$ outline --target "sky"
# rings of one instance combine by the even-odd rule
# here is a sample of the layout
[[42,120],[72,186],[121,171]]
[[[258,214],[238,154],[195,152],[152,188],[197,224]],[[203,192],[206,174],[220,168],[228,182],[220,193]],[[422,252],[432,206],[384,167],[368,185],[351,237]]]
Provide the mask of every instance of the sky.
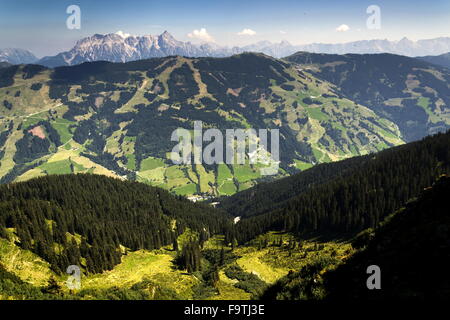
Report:
[[[74,46],[77,40],[98,33],[102,34],[120,32],[133,35],[160,34],[167,29],[177,40],[196,42],[213,42],[219,45],[234,46],[241,46],[265,40],[273,42],[288,41],[292,44],[323,43],[339,43],[360,40],[380,39],[399,40],[404,37],[414,40],[450,36],[450,0],[419,1],[415,0],[273,0],[200,0],[196,1],[182,0],[108,0],[0,0],[0,48],[21,48],[29,50],[39,57],[56,54],[68,50]],[[70,15],[66,12],[69,5],[77,5],[80,9],[80,29],[68,29],[66,22]],[[367,13],[367,8],[375,4],[380,10],[380,25],[377,29],[367,27],[367,19],[374,13]]]

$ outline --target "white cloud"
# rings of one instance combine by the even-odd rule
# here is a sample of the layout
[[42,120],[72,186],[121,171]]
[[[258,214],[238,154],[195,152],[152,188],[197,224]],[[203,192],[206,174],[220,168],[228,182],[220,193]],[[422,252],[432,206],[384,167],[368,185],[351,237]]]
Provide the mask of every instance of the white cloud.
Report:
[[336,29],[337,32],[345,32],[349,30],[351,28],[347,25],[345,24],[343,24],[338,27]]
[[131,36],[131,34],[125,33],[120,30],[115,33],[123,38],[126,38],[130,36]]
[[205,28],[201,28],[200,30],[195,29],[190,33],[188,33],[187,37],[197,39],[208,42],[214,42],[214,41],[213,37],[209,34]]
[[284,34],[282,35],[287,34],[287,32],[282,30],[279,31],[281,35],[282,34]]
[[256,34],[256,32],[255,31],[251,29],[246,28],[241,31],[237,33],[238,35],[243,36],[252,36]]

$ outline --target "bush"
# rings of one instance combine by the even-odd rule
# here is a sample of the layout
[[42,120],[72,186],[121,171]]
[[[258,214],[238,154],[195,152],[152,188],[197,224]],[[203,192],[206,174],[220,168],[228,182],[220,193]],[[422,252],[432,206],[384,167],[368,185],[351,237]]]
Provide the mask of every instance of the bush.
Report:
[[254,274],[243,271],[238,265],[233,265],[224,270],[227,277],[231,279],[237,279],[238,281],[234,286],[252,294],[255,297],[261,295],[267,287],[267,284],[257,276]]

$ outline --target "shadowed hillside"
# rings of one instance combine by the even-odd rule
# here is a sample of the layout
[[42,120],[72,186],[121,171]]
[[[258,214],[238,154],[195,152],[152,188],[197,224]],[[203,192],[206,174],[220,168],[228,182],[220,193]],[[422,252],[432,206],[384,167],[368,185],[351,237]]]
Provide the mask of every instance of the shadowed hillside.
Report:
[[[352,245],[359,250],[344,262],[335,266],[336,261],[324,260],[306,267],[299,272],[290,274],[278,282],[264,293],[263,299],[324,299],[334,301],[413,299],[434,301],[447,300],[450,293],[450,278],[446,272],[450,266],[450,240],[449,236],[450,218],[448,207],[448,196],[450,192],[450,177],[442,176],[433,186],[425,189],[417,199],[412,199],[404,207],[387,217],[379,228],[366,230],[353,240]],[[366,282],[370,275],[366,271],[369,265],[377,265],[381,271],[381,289],[367,289]]]

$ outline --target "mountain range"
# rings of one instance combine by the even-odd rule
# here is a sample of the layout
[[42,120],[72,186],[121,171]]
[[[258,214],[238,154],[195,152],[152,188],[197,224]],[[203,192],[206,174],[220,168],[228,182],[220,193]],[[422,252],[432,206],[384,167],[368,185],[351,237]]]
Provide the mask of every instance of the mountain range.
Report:
[[188,57],[225,57],[244,52],[259,52],[277,58],[285,57],[299,51],[305,51],[315,53],[342,54],[351,53],[389,53],[410,56],[416,56],[437,55],[450,52],[450,37],[445,37],[415,41],[405,38],[398,41],[380,40],[366,40],[337,44],[329,44],[317,43],[302,45],[294,45],[286,41],[275,43],[264,41],[241,47],[227,47],[212,43],[195,44],[176,40],[169,32],[165,31],[161,35],[126,36],[121,33],[113,33],[104,35],[98,34],[79,40],[72,49],[66,52],[62,52],[54,56],[49,56],[38,59],[28,51],[20,49],[8,49],[0,50],[0,61],[5,61],[14,64],[25,63],[35,63],[50,67],[73,65],[84,62],[95,61],[125,62],[156,57],[178,55]]

